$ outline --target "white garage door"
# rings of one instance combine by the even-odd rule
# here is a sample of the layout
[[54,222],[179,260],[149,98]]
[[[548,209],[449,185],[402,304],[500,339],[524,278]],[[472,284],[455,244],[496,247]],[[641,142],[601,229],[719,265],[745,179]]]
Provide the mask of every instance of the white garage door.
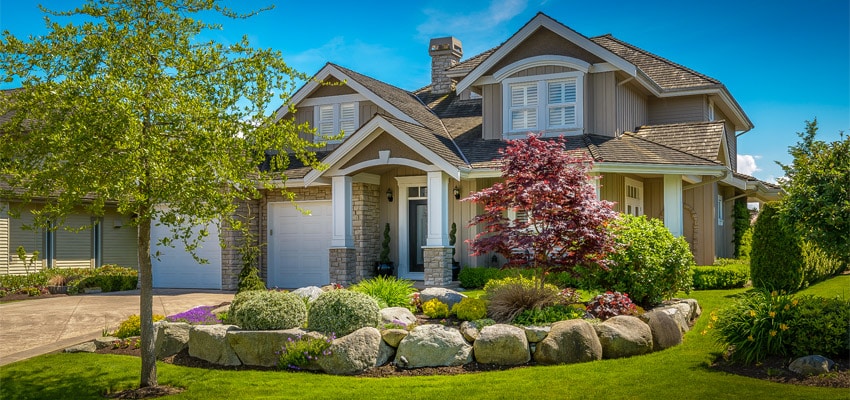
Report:
[[332,207],[330,201],[299,202],[299,206],[310,211],[312,215],[304,215],[289,203],[269,203],[268,239],[269,279],[268,287],[295,288],[314,285],[319,286],[329,284],[329,251],[332,233]]
[[[185,248],[184,244],[180,241],[173,242],[174,247],[160,246],[155,245],[161,238],[170,235],[169,228],[155,225],[151,226],[151,249],[153,254],[160,252],[159,260],[152,258],[152,269],[153,287],[158,288],[185,288],[208,289],[221,289],[221,248],[219,242],[219,233],[217,227],[213,224],[207,227],[209,234],[201,243],[195,252],[198,257],[207,260],[208,264],[199,264]],[[200,227],[193,231],[198,232]]]

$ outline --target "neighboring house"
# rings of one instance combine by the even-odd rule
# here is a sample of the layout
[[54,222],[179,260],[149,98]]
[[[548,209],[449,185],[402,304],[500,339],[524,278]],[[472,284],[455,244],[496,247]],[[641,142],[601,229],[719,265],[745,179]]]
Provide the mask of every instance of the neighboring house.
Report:
[[[733,256],[733,202],[776,199],[778,187],[736,173],[737,136],[754,127],[723,83],[626,43],[610,35],[587,38],[546,15],[538,14],[504,43],[462,62],[461,41],[450,37],[431,40],[432,84],[412,93],[334,64],[327,64],[291,98],[297,112],[288,115],[288,105],[281,106],[279,117],[312,124],[321,133],[346,132],[343,141],[329,144],[322,156],[329,169],[291,168],[286,185],[302,207],[312,210],[310,217],[300,213],[285,199],[271,192],[258,201],[260,243],[267,243],[261,269],[270,286],[291,287],[332,282],[351,283],[372,275],[385,222],[391,227],[391,254],[400,277],[440,286],[450,281],[451,252],[448,235],[452,222],[459,226],[456,259],[465,266],[491,265],[492,256],[470,257],[465,241],[473,237],[479,228],[465,226],[477,211],[475,205],[457,200],[500,179],[498,148],[505,147],[504,139],[522,138],[529,132],[566,136],[568,148],[585,151],[596,161],[593,172],[601,175],[599,194],[605,199],[615,202],[617,211],[662,219],[673,234],[686,237],[699,264],[710,264],[718,257]],[[344,81],[345,85],[323,86],[322,82]]]

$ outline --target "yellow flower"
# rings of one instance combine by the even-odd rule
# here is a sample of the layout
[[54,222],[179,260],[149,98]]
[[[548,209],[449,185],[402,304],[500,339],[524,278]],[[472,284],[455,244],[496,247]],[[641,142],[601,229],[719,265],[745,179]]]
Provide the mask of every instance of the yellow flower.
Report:
[[780,325],[780,329],[781,331],[785,331],[789,329],[789,328],[786,324],[782,323]]
[[717,315],[713,313],[711,315],[711,321],[712,321],[716,322],[718,319]]
[[756,312],[753,310],[749,310],[749,314],[751,317],[755,317],[756,316]]
[[793,299],[792,301],[792,305],[795,306],[798,304],[798,300],[797,299]]
[[784,310],[788,311],[790,308],[790,307],[787,303],[784,307]]
[[705,335],[707,334],[707,330],[702,330],[701,333],[701,335]]
[[777,290],[776,292],[775,290],[771,292],[771,296],[774,297],[778,296],[777,295]]
[[769,331],[770,336],[774,337],[775,335],[776,337],[777,331],[773,330],[772,330]]
[[776,312],[774,311],[770,311],[769,314],[770,317],[773,318],[776,316]]
[[751,342],[754,342],[754,339],[752,335],[751,335],[749,336],[748,336],[747,340]]

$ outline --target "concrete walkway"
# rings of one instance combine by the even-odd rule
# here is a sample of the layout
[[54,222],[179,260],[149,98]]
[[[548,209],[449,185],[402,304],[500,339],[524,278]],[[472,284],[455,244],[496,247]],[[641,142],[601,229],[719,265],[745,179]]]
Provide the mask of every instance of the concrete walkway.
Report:
[[[131,315],[139,313],[139,290],[131,291],[56,297],[0,304],[0,367],[13,362],[56,351],[101,336],[104,329],[114,330],[125,319]],[[158,289],[154,291],[153,314],[172,315],[201,305],[215,305],[233,300],[233,292],[198,290]]]

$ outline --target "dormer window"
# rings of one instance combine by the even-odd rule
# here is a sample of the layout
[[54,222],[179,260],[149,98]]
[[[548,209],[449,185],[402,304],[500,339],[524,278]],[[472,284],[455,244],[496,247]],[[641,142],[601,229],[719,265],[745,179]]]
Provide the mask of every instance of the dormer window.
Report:
[[582,121],[583,80],[584,74],[580,72],[569,72],[557,74],[510,78],[502,81],[503,89],[503,100],[505,105],[504,120],[504,131],[506,137],[514,137],[523,136],[530,132],[543,132],[545,136],[553,136],[563,134],[581,134],[583,126]]
[[[357,102],[340,103],[324,104],[315,106],[315,126],[318,134],[314,141],[322,141],[324,136],[334,136],[343,131],[346,137],[350,136],[358,127],[358,109]],[[343,140],[328,140],[329,144],[341,142]]]

